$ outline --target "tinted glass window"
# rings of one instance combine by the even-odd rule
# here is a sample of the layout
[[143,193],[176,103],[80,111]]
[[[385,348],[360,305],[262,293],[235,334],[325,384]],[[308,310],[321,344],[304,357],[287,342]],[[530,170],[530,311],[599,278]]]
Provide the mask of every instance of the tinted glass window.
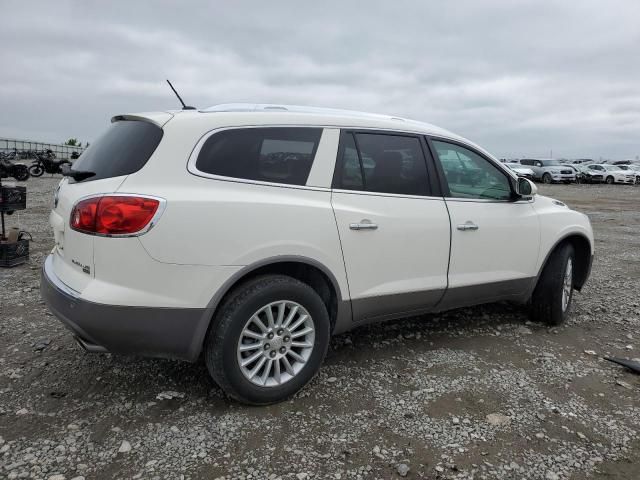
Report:
[[72,169],[79,171],[88,171],[96,174],[87,178],[83,182],[131,174],[141,169],[146,163],[162,139],[163,133],[162,129],[152,123],[141,121],[119,121],[112,124],[106,132],[98,140],[93,142],[90,146],[74,163]]
[[508,200],[512,197],[511,187],[506,174],[500,171],[491,162],[472,151],[457,145],[439,141],[434,141],[433,143],[444,171],[446,180],[452,197],[461,198]]
[[419,138],[382,134],[369,134],[359,133],[355,135],[358,150],[356,152],[353,139],[347,139],[343,153],[343,158],[338,163],[337,188],[364,190],[374,192],[413,195],[428,195],[428,179],[426,165]]
[[305,185],[308,177],[322,132],[321,128],[291,128],[274,127],[270,128],[251,128],[226,130],[215,134],[208,138],[202,147],[196,162],[197,169],[206,173],[237,178],[298,185]]
[[353,135],[347,133],[343,138],[342,160],[338,165],[338,171],[336,177],[336,181],[335,188],[354,190],[364,190],[364,186],[360,162]]

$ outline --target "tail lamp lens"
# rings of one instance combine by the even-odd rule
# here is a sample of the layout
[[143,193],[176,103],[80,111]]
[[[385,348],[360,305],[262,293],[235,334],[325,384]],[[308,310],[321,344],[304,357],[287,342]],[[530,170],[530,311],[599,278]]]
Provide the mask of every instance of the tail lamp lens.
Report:
[[157,199],[135,196],[103,196],[82,200],[75,205],[71,214],[70,225],[72,229],[86,233],[108,235],[123,235],[139,233],[148,225],[158,210],[160,203]]

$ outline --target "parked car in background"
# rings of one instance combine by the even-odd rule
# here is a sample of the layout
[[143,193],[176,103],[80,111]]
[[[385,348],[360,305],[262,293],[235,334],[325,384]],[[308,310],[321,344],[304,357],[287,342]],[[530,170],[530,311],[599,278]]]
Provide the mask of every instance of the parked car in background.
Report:
[[616,165],[617,167],[626,172],[635,174],[636,178],[635,182],[636,184],[640,184],[640,166],[633,164],[629,164],[625,165],[621,164],[620,165]]
[[550,184],[556,182],[571,183],[576,181],[575,173],[574,170],[563,165],[560,161],[553,159],[521,159],[520,164],[528,166],[533,170],[535,176],[535,180]]
[[575,164],[575,165],[563,163],[562,166],[572,170],[574,172],[575,176],[575,182],[578,183],[584,183],[584,176],[580,168],[579,169],[579,164]]
[[40,292],[50,309],[71,330],[85,350],[167,357],[196,361],[202,357],[213,378],[230,397],[251,404],[270,404],[290,397],[315,377],[326,355],[331,336],[368,323],[504,300],[528,304],[533,320],[555,325],[569,317],[574,289],[580,290],[588,279],[593,257],[593,233],[588,217],[559,201],[536,194],[538,188],[526,178],[520,178],[483,149],[453,133],[428,124],[379,115],[305,107],[240,104],[203,109],[115,116],[107,132],[81,155],[57,187],[50,219],[56,245],[43,263]]
[[515,173],[519,177],[528,178],[526,179],[534,180],[535,174],[532,169],[516,163],[505,163],[505,167],[506,166]]
[[597,172],[602,173],[604,180],[607,184],[621,183],[626,184],[635,184],[636,180],[636,176],[634,172],[628,172],[621,169],[619,165],[603,164],[591,164],[587,166],[590,170]]
[[582,164],[577,166],[581,172],[582,178],[581,176],[582,183],[592,184],[599,183],[603,183],[605,180],[604,174],[605,173],[590,169],[588,165]]
[[574,159],[567,163],[576,164],[584,164],[593,163],[593,160],[591,159]]

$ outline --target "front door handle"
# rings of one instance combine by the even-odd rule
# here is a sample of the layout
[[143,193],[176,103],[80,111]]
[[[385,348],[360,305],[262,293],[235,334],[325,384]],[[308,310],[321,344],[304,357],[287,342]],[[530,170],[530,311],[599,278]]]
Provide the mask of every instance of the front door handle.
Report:
[[461,224],[457,225],[457,229],[461,231],[467,231],[472,230],[474,231],[479,229],[479,226],[474,223],[470,221],[468,221],[463,224]]
[[378,226],[377,224],[371,222],[370,220],[365,219],[358,223],[353,223],[349,224],[349,228],[352,230],[375,230],[379,227]]

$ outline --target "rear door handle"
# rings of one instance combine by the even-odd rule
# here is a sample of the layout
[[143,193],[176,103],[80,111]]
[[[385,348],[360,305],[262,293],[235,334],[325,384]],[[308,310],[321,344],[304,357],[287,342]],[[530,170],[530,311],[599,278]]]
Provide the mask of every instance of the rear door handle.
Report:
[[349,224],[349,228],[352,230],[375,230],[379,227],[378,226],[377,224],[371,222],[370,220],[365,219],[358,223],[353,223]]
[[461,224],[457,225],[457,229],[461,231],[467,231],[472,230],[474,231],[479,229],[479,226],[474,223],[470,221],[468,221],[463,224]]

